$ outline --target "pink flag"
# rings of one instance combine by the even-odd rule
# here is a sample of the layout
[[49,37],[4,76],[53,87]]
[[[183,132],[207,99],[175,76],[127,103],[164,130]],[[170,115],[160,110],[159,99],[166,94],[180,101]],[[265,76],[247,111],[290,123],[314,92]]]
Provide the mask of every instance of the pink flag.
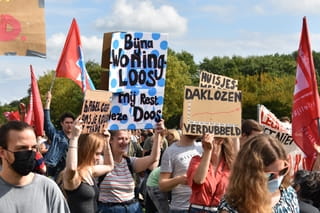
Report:
[[37,82],[37,80],[34,74],[32,66],[30,64],[31,80],[31,93],[30,97],[29,108],[27,114],[24,121],[30,125],[34,126],[35,132],[37,136],[42,136],[45,134],[44,131],[44,115],[42,103],[40,94]]
[[320,103],[314,66],[312,52],[309,39],[306,17],[303,17],[303,23],[301,37],[298,53],[297,61],[296,80],[294,91],[292,114],[292,137],[296,143],[307,156],[306,163],[307,169],[311,170],[313,164],[316,156],[316,152],[313,146],[314,143],[319,144],[319,129],[318,120],[320,117],[320,112],[319,103]]
[[65,44],[56,69],[56,77],[63,77],[68,78],[72,80],[81,87],[84,93],[87,89],[95,90],[93,83],[90,78],[86,69],[81,45],[80,34],[79,29],[77,23],[73,18],[72,23],[67,36]]

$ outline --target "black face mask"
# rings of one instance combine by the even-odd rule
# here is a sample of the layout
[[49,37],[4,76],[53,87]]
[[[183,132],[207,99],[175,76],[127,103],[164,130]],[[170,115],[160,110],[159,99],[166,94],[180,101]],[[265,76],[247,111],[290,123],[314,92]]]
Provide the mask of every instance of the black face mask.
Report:
[[23,176],[25,176],[27,175],[34,170],[36,164],[36,160],[35,157],[36,153],[34,151],[30,150],[25,150],[27,151],[22,151],[12,152],[14,155],[15,159],[11,166],[14,170],[14,171]]

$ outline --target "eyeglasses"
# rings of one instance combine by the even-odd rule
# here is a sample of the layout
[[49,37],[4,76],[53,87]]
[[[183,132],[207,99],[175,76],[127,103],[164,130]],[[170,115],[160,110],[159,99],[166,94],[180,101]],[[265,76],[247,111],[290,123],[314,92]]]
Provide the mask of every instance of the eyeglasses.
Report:
[[287,174],[289,170],[289,167],[288,166],[286,167],[281,170],[277,172],[266,172],[266,176],[268,180],[269,181],[275,179],[276,177],[283,176]]

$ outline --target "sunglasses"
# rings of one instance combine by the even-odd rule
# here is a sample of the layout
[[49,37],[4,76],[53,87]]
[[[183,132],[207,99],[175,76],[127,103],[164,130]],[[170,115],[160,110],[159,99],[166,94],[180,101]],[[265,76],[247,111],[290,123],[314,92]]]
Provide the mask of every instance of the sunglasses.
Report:
[[275,178],[280,176],[284,176],[288,173],[289,169],[288,165],[287,167],[286,167],[281,170],[277,172],[268,172],[267,171],[266,176],[268,180],[269,181],[275,179]]

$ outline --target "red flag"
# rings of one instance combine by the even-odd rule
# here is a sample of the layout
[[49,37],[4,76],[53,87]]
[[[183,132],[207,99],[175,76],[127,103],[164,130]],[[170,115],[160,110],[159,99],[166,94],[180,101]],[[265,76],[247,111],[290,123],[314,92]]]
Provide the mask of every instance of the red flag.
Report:
[[318,119],[320,118],[320,112],[319,103],[320,103],[318,91],[315,71],[311,47],[310,45],[307,24],[306,17],[303,17],[303,23],[301,37],[298,53],[297,61],[296,80],[294,91],[292,114],[292,137],[296,143],[307,156],[306,163],[307,169],[311,170],[313,163],[315,159],[316,151],[313,146],[314,143],[320,144],[319,143]]
[[89,76],[85,66],[82,50],[79,29],[75,19],[73,18],[72,23],[67,36],[65,44],[56,69],[56,77],[63,77],[68,78],[72,80],[81,87],[84,93],[87,89],[96,90]]
[[45,134],[44,131],[44,115],[41,98],[37,82],[37,80],[34,74],[32,66],[30,64],[31,80],[31,93],[30,97],[29,108],[27,114],[25,118],[25,122],[32,126],[34,126],[35,132],[37,136],[42,136]]
[[3,112],[4,117],[5,116],[8,121],[18,120],[19,122],[20,118],[20,114],[19,111],[12,111],[8,112]]

